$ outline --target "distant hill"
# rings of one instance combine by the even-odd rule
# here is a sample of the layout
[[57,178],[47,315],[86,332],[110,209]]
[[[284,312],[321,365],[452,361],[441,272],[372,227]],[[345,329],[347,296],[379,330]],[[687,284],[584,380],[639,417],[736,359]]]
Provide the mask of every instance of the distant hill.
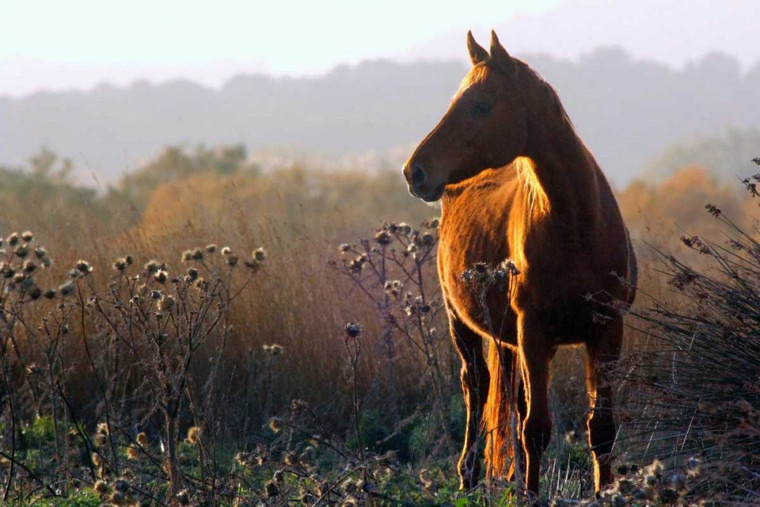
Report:
[[[167,144],[210,145],[241,142],[251,149],[289,147],[331,153],[381,151],[420,140],[439,119],[467,69],[463,62],[403,63],[368,61],[353,67],[341,66],[322,76],[313,78],[275,78],[262,75],[243,75],[233,78],[218,92],[183,80],[159,85],[137,82],[125,89],[103,85],[87,92],[39,93],[20,99],[0,98],[0,164],[18,165],[44,145],[108,182],[152,156]],[[760,127],[760,64],[742,75],[737,61],[714,53],[679,72],[659,64],[632,60],[625,51],[601,48],[573,63],[539,55],[523,57],[557,88],[577,128],[615,184],[621,186],[670,144],[693,137],[717,135],[729,127]]]
[[[529,53],[547,53],[563,59],[575,59],[603,45],[624,47],[634,58],[656,61],[679,69],[711,52],[723,52],[737,59],[745,70],[760,60],[760,44],[757,27],[760,16],[760,3],[756,0],[565,0],[541,13],[516,15],[506,20],[495,19],[492,25],[471,28],[480,42],[486,43],[488,30],[496,29],[502,42],[509,51],[517,55]],[[442,33],[423,44],[410,48],[397,57],[415,59],[467,59],[463,47],[463,30]]]

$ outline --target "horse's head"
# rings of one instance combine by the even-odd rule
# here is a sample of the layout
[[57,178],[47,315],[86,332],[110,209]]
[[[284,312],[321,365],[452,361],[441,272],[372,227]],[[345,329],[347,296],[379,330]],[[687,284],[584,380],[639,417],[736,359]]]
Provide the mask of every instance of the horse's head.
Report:
[[410,194],[429,202],[441,199],[446,184],[456,183],[473,176],[487,168],[494,168],[506,165],[523,152],[526,142],[526,121],[520,87],[517,86],[517,61],[510,56],[500,43],[494,31],[491,35],[490,54],[474,40],[472,34],[468,31],[467,44],[473,66],[452,99],[449,108],[439,123],[419,145],[404,166],[403,173],[408,183]]

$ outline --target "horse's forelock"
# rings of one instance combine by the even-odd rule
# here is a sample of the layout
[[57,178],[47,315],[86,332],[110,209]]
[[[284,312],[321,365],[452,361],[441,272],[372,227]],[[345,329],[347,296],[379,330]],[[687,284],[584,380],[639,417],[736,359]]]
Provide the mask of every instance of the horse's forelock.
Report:
[[489,70],[487,65],[483,64],[475,65],[461,82],[457,93],[457,97],[458,96],[473,84],[483,82],[489,74]]

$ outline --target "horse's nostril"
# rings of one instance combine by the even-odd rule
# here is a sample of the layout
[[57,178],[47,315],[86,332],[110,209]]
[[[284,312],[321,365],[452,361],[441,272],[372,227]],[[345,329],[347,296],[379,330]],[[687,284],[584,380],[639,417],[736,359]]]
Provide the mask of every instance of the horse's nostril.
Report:
[[421,185],[425,182],[426,178],[426,174],[422,168],[419,164],[414,164],[412,171],[412,181],[413,185],[417,186]]

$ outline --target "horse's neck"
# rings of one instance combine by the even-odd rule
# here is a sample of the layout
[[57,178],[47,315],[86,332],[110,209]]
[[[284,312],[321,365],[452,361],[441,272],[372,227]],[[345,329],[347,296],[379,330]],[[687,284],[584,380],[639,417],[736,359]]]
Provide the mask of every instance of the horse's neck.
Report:
[[588,220],[598,217],[600,198],[600,171],[592,155],[568,124],[559,126],[552,130],[542,130],[543,136],[530,146],[527,154],[532,161],[533,175],[538,182],[546,197],[553,215],[560,217],[570,226],[574,222],[585,227],[589,225]]

